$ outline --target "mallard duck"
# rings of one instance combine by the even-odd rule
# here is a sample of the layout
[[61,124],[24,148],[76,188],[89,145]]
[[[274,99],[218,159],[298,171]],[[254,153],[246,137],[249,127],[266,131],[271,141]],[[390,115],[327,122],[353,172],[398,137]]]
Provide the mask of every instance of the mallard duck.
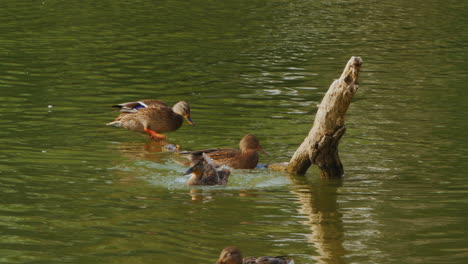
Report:
[[131,102],[114,105],[121,113],[114,121],[107,124],[109,125],[126,128],[130,130],[142,133],[147,133],[151,139],[158,140],[166,139],[166,136],[159,133],[161,133],[174,131],[181,127],[184,119],[191,125],[195,125],[190,116],[190,107],[187,102],[181,101],[175,104],[172,108],[160,100],[150,99],[146,99],[135,102]]
[[228,178],[230,174],[230,169],[225,166],[220,166],[216,165],[212,159],[205,153],[202,154],[203,159],[200,160],[185,173],[185,175],[191,174],[191,176],[187,183],[189,185],[223,185],[227,184]]
[[295,262],[293,260],[284,256],[270,257],[271,256],[257,257],[249,257],[243,258],[240,249],[234,246],[230,246],[225,248],[221,251],[220,256],[216,264],[291,264]]
[[185,151],[180,153],[187,156],[190,160],[192,165],[194,165],[204,158],[201,154],[205,153],[209,154],[209,157],[213,160],[215,164],[220,165],[224,165],[234,169],[251,169],[255,168],[259,160],[258,151],[266,154],[266,153],[261,146],[259,141],[256,136],[248,134],[244,136],[241,140],[239,145],[240,149],[219,148],[213,149],[209,149],[194,151]]

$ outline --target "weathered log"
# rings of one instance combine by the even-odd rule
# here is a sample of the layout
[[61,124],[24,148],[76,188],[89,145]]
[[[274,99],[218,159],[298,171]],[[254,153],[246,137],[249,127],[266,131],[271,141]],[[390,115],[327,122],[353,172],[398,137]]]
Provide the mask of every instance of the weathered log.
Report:
[[288,172],[300,175],[304,175],[311,164],[316,164],[321,170],[321,176],[326,178],[335,177],[342,177],[344,173],[343,167],[338,154],[338,147],[339,141],[345,132],[345,115],[354,95],[358,88],[358,76],[362,63],[361,57],[351,57],[344,69],[340,78],[332,83],[319,106],[313,126],[308,135],[296,151],[289,163],[287,168]]

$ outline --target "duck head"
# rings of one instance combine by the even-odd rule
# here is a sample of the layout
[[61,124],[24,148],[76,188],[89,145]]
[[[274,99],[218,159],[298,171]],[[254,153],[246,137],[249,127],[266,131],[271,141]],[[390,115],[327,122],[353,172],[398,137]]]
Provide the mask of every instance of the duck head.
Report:
[[181,102],[176,103],[172,108],[174,112],[184,117],[185,120],[191,125],[195,125],[195,124],[191,118],[190,115],[190,107],[188,103],[184,101],[179,101]]
[[193,175],[191,176],[195,179],[199,179],[203,175],[204,169],[204,165],[202,161],[200,161],[198,162],[187,170],[184,174],[185,175]]
[[257,137],[253,135],[249,134],[247,135],[245,135],[241,140],[239,146],[241,151],[254,150],[261,152],[265,154],[268,154],[261,146],[259,141]]
[[238,248],[234,246],[230,246],[225,248],[221,251],[220,256],[216,264],[242,264],[243,262],[242,254],[239,248]]
[[[221,180],[228,177],[230,173],[230,169],[226,168],[219,168],[209,156],[205,153],[203,153],[203,159],[199,161],[188,170],[185,174],[186,175],[190,174],[191,176],[187,183],[188,185],[205,184],[211,185],[214,184],[222,184]],[[203,182],[197,182],[201,180]]]

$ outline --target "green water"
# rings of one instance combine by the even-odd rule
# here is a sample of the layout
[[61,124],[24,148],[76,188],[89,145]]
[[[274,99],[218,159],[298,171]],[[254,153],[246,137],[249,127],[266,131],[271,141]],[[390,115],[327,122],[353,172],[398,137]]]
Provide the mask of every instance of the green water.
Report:
[[[316,263],[465,263],[468,258],[467,220],[468,188],[467,92],[468,70],[468,3],[464,1],[370,1],[203,0],[69,1],[60,0],[24,1],[2,0],[0,8],[0,263],[169,263],[214,263],[222,247],[236,244],[248,255],[291,255],[297,264]],[[175,161],[172,153],[162,152],[143,135],[103,125],[116,117],[110,105],[145,98],[160,99],[172,104],[182,99],[191,103],[195,128],[186,124],[176,132],[167,134],[171,142],[190,150],[214,147],[236,147],[243,134],[255,133],[270,156],[261,155],[261,163],[288,161],[311,127],[317,106],[333,79],[338,78],[350,56],[362,56],[364,64],[360,77],[361,86],[347,114],[347,131],[340,144],[340,152],[346,175],[343,180],[326,182],[321,180],[317,168],[311,168],[305,178],[260,169],[235,171],[227,187],[203,187],[192,189],[186,185],[185,167]]]

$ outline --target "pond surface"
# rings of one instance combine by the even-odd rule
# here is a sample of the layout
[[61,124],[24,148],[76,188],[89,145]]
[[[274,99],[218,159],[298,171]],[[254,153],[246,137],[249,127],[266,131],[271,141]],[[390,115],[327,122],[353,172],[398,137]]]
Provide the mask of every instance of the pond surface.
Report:
[[[468,215],[468,141],[466,135],[468,125],[466,84],[468,80],[468,3],[464,1],[372,1],[200,0],[72,1],[56,0],[24,1],[3,0],[0,9],[0,251],[0,263],[169,263],[214,263],[223,247],[236,244],[248,255],[291,255],[297,264],[316,263],[464,263],[468,257],[467,221]],[[360,77],[360,88],[347,114],[347,131],[340,144],[340,153],[346,174],[343,180],[323,181],[315,167],[304,178],[263,169],[234,171],[227,187],[187,187],[184,173],[187,168],[177,162],[172,152],[162,151],[144,135],[106,126],[117,114],[109,107],[113,104],[147,98],[161,99],[172,105],[181,99],[191,103],[195,128],[186,124],[176,132],[168,133],[169,141],[188,150],[216,147],[236,147],[241,137],[249,132],[257,135],[270,155],[261,155],[261,164],[288,161],[311,127],[317,107],[332,81],[338,77],[351,56],[362,56],[364,64]]]

